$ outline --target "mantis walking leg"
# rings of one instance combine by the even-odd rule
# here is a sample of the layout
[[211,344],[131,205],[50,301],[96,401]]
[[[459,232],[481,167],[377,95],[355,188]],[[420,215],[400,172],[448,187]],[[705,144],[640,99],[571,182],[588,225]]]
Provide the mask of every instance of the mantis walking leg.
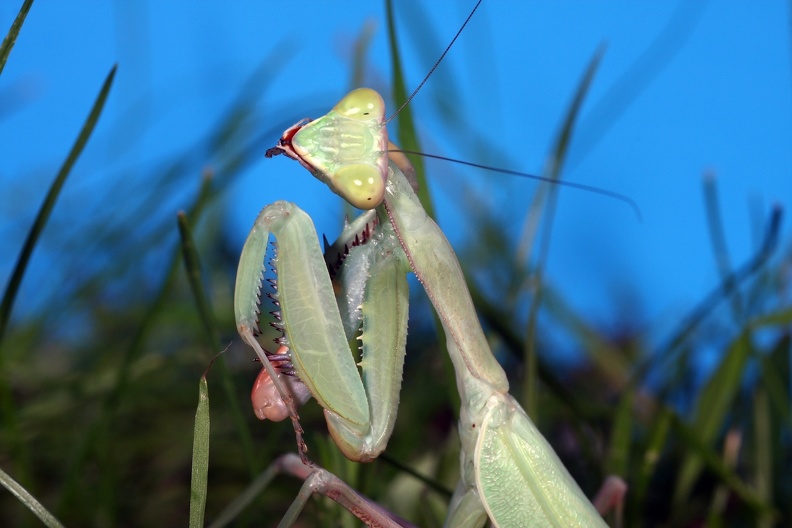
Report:
[[323,469],[304,465],[298,457],[289,454],[282,456],[278,464],[282,470],[303,479],[304,483],[299,495],[292,504],[278,526],[286,528],[294,523],[305,504],[312,494],[319,493],[331,498],[364,522],[369,526],[388,528],[395,527],[409,527],[413,526],[360,495],[331,473]]

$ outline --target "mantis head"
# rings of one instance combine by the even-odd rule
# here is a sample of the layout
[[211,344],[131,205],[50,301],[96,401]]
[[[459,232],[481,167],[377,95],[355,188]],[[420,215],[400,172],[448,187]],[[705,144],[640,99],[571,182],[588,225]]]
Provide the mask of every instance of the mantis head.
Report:
[[270,157],[282,153],[298,161],[316,177],[328,185],[333,192],[339,195],[355,207],[366,210],[378,206],[383,200],[388,171],[388,137],[384,122],[385,105],[381,96],[373,89],[361,88],[348,93],[327,115],[315,120],[302,120],[285,131],[277,146],[268,150],[265,156]]

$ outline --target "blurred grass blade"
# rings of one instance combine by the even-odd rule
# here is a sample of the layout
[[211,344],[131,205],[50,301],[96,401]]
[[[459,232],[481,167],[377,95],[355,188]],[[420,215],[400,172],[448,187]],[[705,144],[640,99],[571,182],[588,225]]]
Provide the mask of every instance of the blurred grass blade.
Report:
[[[549,250],[557,191],[556,187],[548,183],[539,186],[527,211],[523,231],[516,258],[520,267],[527,267],[530,250],[534,247],[535,235],[539,225],[539,219],[544,216],[542,239],[535,265],[534,277],[535,289],[529,310],[526,344],[523,354],[526,373],[523,381],[521,399],[526,412],[530,416],[537,420],[538,390],[538,363],[536,347],[536,335],[539,309],[542,303],[542,285],[544,264],[549,254]],[[557,182],[560,178],[563,165],[566,158],[574,127],[584,100],[593,80],[604,52],[604,47],[600,47],[590,61],[582,79],[578,85],[575,95],[567,110],[562,127],[553,147],[543,176]]]
[[[567,156],[573,130],[586,95],[590,87],[606,48],[600,47],[593,56],[578,86],[572,101],[567,109],[561,129],[553,145],[544,170],[542,176],[554,180],[560,179],[562,169]],[[555,193],[555,186],[543,184],[538,187],[531,204],[527,211],[520,243],[517,250],[518,260],[523,266],[527,264],[531,250],[534,246],[542,210],[541,206],[547,195]],[[549,218],[552,214],[545,212],[546,222],[550,223]]]
[[[718,434],[722,429],[741,384],[744,367],[752,351],[751,334],[743,331],[727,350],[725,356],[700,393],[690,428],[696,432],[696,440],[706,449],[710,449]],[[703,464],[700,450],[689,451],[682,464],[675,491],[673,503],[678,506],[684,503],[700,474]],[[713,456],[717,456],[713,450]]]
[[29,232],[18,258],[0,305],[0,354],[3,340],[15,299],[31,256],[37,242],[47,223],[58,197],[67,177],[90,137],[101,114],[118,66],[113,66],[105,81],[93,106],[69,154],[52,184]]
[[[764,267],[774,253],[779,241],[783,208],[777,204],[771,211],[770,217],[766,227],[763,241],[761,246],[751,258],[722,281],[707,295],[696,306],[689,314],[682,319],[677,328],[666,342],[641,365],[637,367],[635,377],[636,383],[640,383],[652,370],[661,368],[664,363],[668,363],[678,358],[678,349],[689,337],[694,331],[715,309],[722,300],[730,295],[732,290],[740,285]],[[792,308],[768,316],[780,322],[792,320]],[[754,327],[761,323],[754,321]]]
[[[408,97],[396,32],[394,14],[391,0],[386,0],[386,14],[392,65],[392,90],[394,102],[397,108],[401,107],[406,101]],[[398,115],[399,124],[397,136],[399,149],[422,152],[415,127],[410,105],[402,107]],[[434,218],[434,212],[431,198],[425,176],[424,163],[420,156],[408,156],[416,172],[416,178],[418,182],[418,189],[417,194],[424,208],[429,216]]]
[[632,481],[630,493],[632,497],[627,511],[626,526],[633,526],[639,524],[635,521],[643,517],[637,509],[639,505],[645,504],[645,498],[659,461],[660,461],[668,436],[672,419],[673,412],[661,406],[655,415],[649,432],[645,450],[640,460],[640,466],[633,479],[627,479]]
[[763,326],[783,326],[792,324],[792,308],[786,308],[772,313],[757,319],[753,323],[755,328]]
[[201,266],[185,211],[179,211],[177,221],[181,242],[181,248],[188,280],[193,293],[197,309],[202,321],[207,340],[212,348],[216,352],[220,350],[219,337],[209,303],[205,295],[201,277]]
[[723,216],[719,205],[715,173],[704,173],[703,179],[704,197],[707,223],[715,260],[724,289],[731,292],[733,314],[736,320],[740,320],[742,302],[735,285],[730,282],[733,278],[731,274],[732,269],[731,260],[726,243],[726,238],[722,220]]
[[569,330],[571,335],[580,343],[581,350],[588,355],[591,365],[599,370],[600,374],[613,387],[617,390],[621,390],[630,384],[631,371],[631,365],[628,358],[595,326],[582,314],[578,312],[555,290],[545,282],[542,286],[542,307],[556,320]]
[[[727,516],[727,507],[731,494],[729,488],[723,483],[719,483],[714,490],[707,515],[708,519],[708,527],[724,526],[723,521]],[[722,453],[722,460],[724,467],[731,471],[735,471],[743,442],[741,432],[737,429],[733,428],[728,430],[724,438]]]
[[598,48],[589,62],[588,66],[578,86],[574,97],[567,111],[563,125],[555,144],[550,158],[548,167],[545,175],[555,180],[560,179],[561,171],[568,155],[569,146],[571,142],[573,130],[577,122],[581,107],[590,88],[605,51],[605,45]]
[[[466,274],[466,280],[475,306],[482,319],[503,342],[514,358],[520,358],[525,348],[525,342],[509,324],[500,307],[488,300],[470,277]],[[601,410],[589,400],[578,396],[572,388],[558,377],[550,366],[538,356],[537,374],[544,387],[575,414],[579,418],[585,420],[594,419],[602,414]],[[553,293],[551,289],[545,287],[544,291]],[[551,294],[552,299],[560,298],[555,294]]]
[[0,412],[2,416],[2,426],[6,442],[13,454],[14,461],[18,466],[18,477],[25,483],[29,477],[28,456],[19,429],[13,404],[12,388],[7,374],[3,349],[5,336],[15,300],[29,262],[38,240],[46,225],[65,181],[91,135],[101,113],[110,90],[116,70],[115,65],[108,75],[80,132],[65,161],[52,184],[22,247],[0,303]]
[[212,523],[208,528],[222,528],[226,526],[236,519],[245,508],[253,502],[280,472],[280,468],[277,462],[270,465],[267,469],[254,479],[252,483],[223,510]]
[[617,408],[611,433],[611,444],[606,469],[608,475],[617,475],[622,477],[626,477],[628,472],[633,423],[632,413],[634,394],[633,390],[627,390],[622,397]]
[[792,394],[790,390],[792,386],[792,370],[790,354],[792,347],[792,338],[788,334],[782,336],[770,354],[761,357],[761,384],[767,395],[772,408],[778,416],[779,425],[783,424],[792,431]]
[[0,74],[2,72],[17,38],[26,17],[32,5],[33,0],[25,0],[1,45],[0,46]]
[[[212,312],[210,304],[205,294],[201,278],[201,266],[186,214],[182,211],[178,215],[178,227],[180,232],[182,252],[189,283],[195,299],[195,303],[203,324],[208,345],[215,353],[221,350],[219,334]],[[236,428],[240,438],[244,458],[252,477],[259,471],[259,465],[254,454],[252,437],[242,411],[240,405],[231,375],[223,357],[220,357],[218,361],[222,382]]]
[[[720,454],[703,442],[702,436],[695,426],[687,426],[678,416],[671,414],[671,424],[680,442],[690,448],[696,455],[697,460],[707,467],[711,471],[739,497],[749,507],[759,512],[774,513],[772,504],[768,504],[758,495],[756,491],[744,482],[739,475],[725,464]],[[684,506],[677,505],[672,511],[684,511]]]
[[42,504],[9,475],[0,468],[0,483],[12,494],[16,497],[26,506],[47,526],[51,528],[63,528],[63,526]]
[[[392,65],[392,88],[394,103],[398,109],[406,102],[408,96],[405,83],[395,27],[395,19],[391,0],[386,0],[386,14]],[[415,127],[410,105],[405,105],[399,113],[398,140],[399,149],[422,152]],[[424,209],[429,216],[434,218],[434,212],[429,188],[426,181],[423,161],[421,156],[407,156],[415,169],[418,186],[417,195]],[[450,359],[444,355],[443,364],[448,397],[453,409],[459,409],[460,403],[459,395],[457,391],[454,371]],[[445,343],[445,336],[443,328],[437,314],[433,311],[434,326],[439,343]]]
[[[104,395],[101,413],[84,435],[82,442],[69,461],[61,489],[61,495],[57,510],[62,511],[74,507],[73,499],[84,478],[85,467],[91,464],[94,451],[98,446],[109,445],[113,443],[112,434],[117,426],[114,422],[120,404],[129,393],[133,367],[143,354],[149,337],[154,331],[166,310],[166,303],[173,289],[179,266],[180,256],[178,247],[171,251],[160,283],[156,289],[156,295],[146,308],[122,354],[121,360],[116,372],[114,381],[109,391]],[[188,215],[194,223],[203,213],[211,198],[210,177],[204,177],[199,190]],[[114,472],[104,472],[102,486],[109,489],[119,488],[113,477]],[[108,456],[112,456],[116,451],[108,450]]]
[[396,458],[384,452],[379,455],[378,459],[391,465],[403,472],[409,475],[428,488],[431,489],[448,500],[450,500],[453,494],[452,490],[442,483],[406,465]]
[[[755,487],[758,494],[766,503],[772,504],[774,491],[773,486],[774,454],[781,452],[774,448],[774,442],[775,434],[773,430],[771,408],[767,392],[763,387],[759,386],[755,390],[753,407],[754,415],[754,448],[756,464],[755,473]],[[769,528],[772,524],[772,518],[766,514],[761,516],[757,528]]]
[[696,0],[685,2],[679,2],[664,26],[635,58],[634,62],[622,70],[617,77],[592,106],[585,120],[581,123],[579,141],[571,163],[575,167],[591,153],[632,107],[633,103],[651,87],[677,57],[683,54],[697,27],[707,11],[707,1]]
[[199,399],[195,417],[191,478],[190,507],[190,518],[189,527],[194,528],[200,528],[204,526],[204,521],[207,492],[210,428],[210,412],[207,380],[205,371],[199,382]]
[[366,58],[368,52],[371,47],[371,43],[376,31],[376,24],[372,21],[368,21],[364,25],[358,37],[355,41],[353,49],[352,71],[351,80],[349,88],[350,91],[356,88],[363,86],[365,82]]

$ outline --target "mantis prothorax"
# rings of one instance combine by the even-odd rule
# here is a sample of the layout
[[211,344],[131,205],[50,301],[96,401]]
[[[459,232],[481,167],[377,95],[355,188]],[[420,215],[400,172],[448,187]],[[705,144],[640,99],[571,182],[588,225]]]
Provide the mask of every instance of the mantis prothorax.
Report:
[[[506,375],[490,351],[453,249],[436,223],[426,214],[404,172],[411,170],[404,156],[388,155],[389,143],[384,123],[385,106],[381,95],[365,87],[350,92],[325,116],[313,121],[304,120],[289,129],[268,156],[283,153],[299,162],[352,205],[367,211],[347,226],[333,248],[349,248],[334,279],[340,290],[335,294],[311,219],[294,204],[279,201],[261,211],[243,249],[236,282],[235,307],[239,334],[257,353],[270,377],[260,386],[276,388],[258,403],[284,408],[281,417],[291,416],[300,437],[293,392],[300,383],[322,405],[333,440],[350,460],[373,460],[386,446],[396,418],[406,338],[408,291],[406,275],[411,270],[420,281],[442,322],[461,400],[459,431],[461,442],[461,477],[451,502],[446,526],[482,527],[488,519],[496,526],[604,526],[604,522],[516,400],[509,393]],[[274,365],[255,338],[263,262],[270,233],[277,239],[277,303],[280,309],[281,353]],[[358,339],[362,348],[359,372],[349,343]],[[284,383],[282,371],[295,374],[299,381]]]

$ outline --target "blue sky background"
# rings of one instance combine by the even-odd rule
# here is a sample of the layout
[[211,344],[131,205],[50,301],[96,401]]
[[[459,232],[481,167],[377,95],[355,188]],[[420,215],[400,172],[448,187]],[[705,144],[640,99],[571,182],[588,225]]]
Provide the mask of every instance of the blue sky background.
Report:
[[[715,174],[732,263],[738,265],[754,253],[770,204],[792,205],[792,94],[789,3],[779,2],[515,2],[486,0],[445,61],[413,103],[425,151],[540,174],[575,88],[596,48],[608,46],[576,129],[564,178],[626,194],[641,206],[643,223],[622,203],[571,189],[561,189],[547,273],[550,282],[591,319],[607,322],[617,318],[629,300],[650,324],[650,334],[659,337],[719,281],[707,230],[701,174]],[[390,76],[383,8],[379,2],[199,2],[36,2],[0,79],[1,190],[0,280],[4,284],[41,199],[70,147],[110,67],[119,64],[117,77],[100,124],[68,183],[45,237],[50,243],[97,220],[121,215],[140,189],[155,186],[155,165],[203,141],[248,77],[267,60],[270,73],[254,108],[261,155],[229,192],[224,230],[231,245],[239,249],[260,207],[277,199],[293,200],[315,217],[318,231],[332,235],[338,231],[341,203],[297,164],[286,159],[265,160],[263,154],[289,125],[303,117],[321,115],[350,89],[351,45],[367,23],[375,30],[366,84],[387,93]],[[466,209],[475,205],[495,208],[508,230],[518,236],[535,183],[437,163],[428,163],[428,173],[439,208],[438,219],[456,247],[463,246],[468,228]],[[417,85],[463,21],[474,2],[397,2],[397,21],[410,88]],[[58,267],[44,247],[37,253],[17,306],[22,314],[39,300],[57,298]],[[179,194],[157,197],[168,215],[189,205],[202,170],[215,160],[196,160],[195,179]],[[0,3],[0,24],[6,32],[21,2]],[[441,102],[455,107],[464,125],[444,125]],[[788,252],[790,228],[784,222],[782,251]],[[463,192],[460,178],[475,189]]]

